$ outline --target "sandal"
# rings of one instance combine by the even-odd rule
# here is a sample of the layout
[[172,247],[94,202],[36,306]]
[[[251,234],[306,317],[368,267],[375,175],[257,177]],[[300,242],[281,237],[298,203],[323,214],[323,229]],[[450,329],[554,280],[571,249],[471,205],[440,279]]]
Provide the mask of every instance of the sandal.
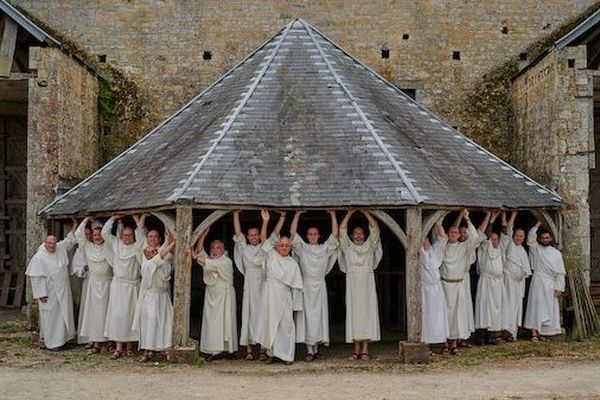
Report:
[[450,351],[448,347],[446,346],[442,349],[441,354],[444,355],[449,355],[450,353]]
[[266,353],[266,351],[261,350],[259,358],[259,361],[265,361],[269,358],[268,357]]
[[84,349],[89,350],[93,348],[94,346],[95,345],[91,342],[87,344],[84,347]]
[[363,353],[360,355],[360,359],[363,361],[368,361],[370,360],[370,356],[369,353]]
[[244,359],[246,361],[254,361],[254,357],[252,352],[247,352],[247,353]]
[[146,362],[150,361],[151,355],[150,355],[147,353],[146,353],[137,361],[140,363],[148,363]]
[[349,358],[349,360],[354,361],[358,360],[360,356],[358,353],[353,352]]
[[123,352],[119,350],[115,350],[109,357],[111,360],[115,360],[121,358],[123,356]]
[[460,352],[457,347],[453,347],[453,348],[449,350],[451,355],[460,355]]
[[127,356],[131,356],[135,355],[135,351],[133,349],[129,348],[126,350],[126,354]]
[[88,354],[99,354],[101,351],[101,347],[99,346],[94,346],[89,350]]
[[539,338],[537,336],[533,336],[531,339],[532,342],[539,342]]
[[467,340],[463,340],[459,343],[458,347],[468,348],[472,348],[473,346]]

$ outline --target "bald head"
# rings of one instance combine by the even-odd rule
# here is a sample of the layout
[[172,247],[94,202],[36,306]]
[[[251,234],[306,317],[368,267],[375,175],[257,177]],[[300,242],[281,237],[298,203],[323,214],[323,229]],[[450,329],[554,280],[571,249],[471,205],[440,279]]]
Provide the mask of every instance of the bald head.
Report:
[[222,256],[225,252],[224,243],[220,240],[213,240],[210,244],[210,256],[213,258],[218,258]]

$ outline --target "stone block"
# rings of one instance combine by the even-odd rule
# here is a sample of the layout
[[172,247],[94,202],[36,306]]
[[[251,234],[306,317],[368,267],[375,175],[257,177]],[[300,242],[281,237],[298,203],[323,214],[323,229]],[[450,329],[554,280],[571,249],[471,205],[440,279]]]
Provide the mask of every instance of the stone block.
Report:
[[199,355],[198,348],[196,347],[180,347],[169,350],[169,361],[173,363],[184,364],[193,364],[196,360]]
[[399,346],[400,354],[400,362],[410,364],[423,364],[429,362],[430,352],[429,345],[425,343],[417,343],[413,342],[401,341]]

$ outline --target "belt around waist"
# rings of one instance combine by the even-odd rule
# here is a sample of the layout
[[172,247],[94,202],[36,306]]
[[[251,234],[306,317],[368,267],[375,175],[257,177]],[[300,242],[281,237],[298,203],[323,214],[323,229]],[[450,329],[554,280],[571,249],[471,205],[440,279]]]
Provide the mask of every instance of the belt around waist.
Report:
[[138,280],[130,280],[122,278],[116,277],[113,278],[113,279],[123,283],[132,284],[138,284],[141,282]]
[[441,276],[441,280],[445,282],[452,283],[459,283],[463,281],[465,279],[450,279],[442,277]]

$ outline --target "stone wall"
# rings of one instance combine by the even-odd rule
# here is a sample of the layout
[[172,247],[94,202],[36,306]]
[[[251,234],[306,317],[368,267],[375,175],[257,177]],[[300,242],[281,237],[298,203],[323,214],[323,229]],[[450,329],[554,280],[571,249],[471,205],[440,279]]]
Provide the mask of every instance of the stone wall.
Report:
[[[144,0],[128,1],[104,0],[54,1],[13,0],[16,5],[52,29],[62,33],[90,53],[106,57],[106,61],[121,69],[136,82],[140,90],[139,95],[148,116],[136,135],[141,135],[177,109],[294,18],[301,17],[330,37],[362,61],[402,88],[417,89],[417,100],[500,155],[508,157],[510,152],[502,135],[508,135],[507,110],[494,110],[507,104],[482,98],[469,102],[472,96],[482,96],[481,85],[485,76],[548,36],[552,31],[581,14],[596,2],[592,0],[525,1],[519,0],[486,1],[464,0],[375,1],[241,0]],[[380,58],[383,45],[391,51],[388,59]],[[477,114],[478,103],[485,105],[485,115]],[[453,52],[460,52],[460,60],[453,59]],[[210,61],[203,58],[205,51],[210,52]],[[495,96],[491,90],[483,96]]]
[[586,46],[578,46],[552,51],[539,62],[516,79],[513,90],[513,101],[515,106],[516,130],[519,151],[516,155],[517,164],[531,176],[559,193],[565,200],[567,204],[563,212],[563,246],[566,258],[578,263],[589,271],[590,259],[590,217],[588,200],[589,190],[589,168],[593,167],[594,152],[593,133],[593,80],[588,76]]
[[98,79],[77,62],[57,48],[47,48],[31,47],[30,52],[30,69],[37,73],[37,78],[29,80],[28,137],[27,218],[27,253],[29,258],[41,243],[47,228],[43,220],[37,217],[38,211],[55,198],[57,191],[69,187],[85,178],[99,167],[98,124]]

